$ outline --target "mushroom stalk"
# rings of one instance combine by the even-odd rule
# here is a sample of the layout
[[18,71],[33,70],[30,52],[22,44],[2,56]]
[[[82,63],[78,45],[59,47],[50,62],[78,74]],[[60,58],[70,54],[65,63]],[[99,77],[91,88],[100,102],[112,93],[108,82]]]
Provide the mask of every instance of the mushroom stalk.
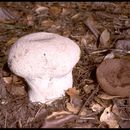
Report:
[[58,98],[63,96],[65,95],[65,91],[69,88],[71,88],[73,83],[72,82],[72,72],[68,73],[67,75],[60,77],[54,78],[56,77],[51,78],[51,77],[46,75],[40,78],[30,79],[26,79],[26,80],[30,87],[29,93],[29,97],[32,102],[44,102],[49,104],[50,103]]

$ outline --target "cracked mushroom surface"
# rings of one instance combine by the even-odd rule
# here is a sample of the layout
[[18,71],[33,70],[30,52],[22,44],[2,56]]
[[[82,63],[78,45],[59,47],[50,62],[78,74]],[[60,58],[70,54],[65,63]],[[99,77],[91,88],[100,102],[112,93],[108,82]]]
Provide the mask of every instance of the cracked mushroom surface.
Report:
[[101,88],[107,93],[111,95],[119,96],[124,97],[130,96],[130,59],[126,59],[120,58],[122,59],[108,59],[103,61],[98,67],[96,72],[97,80]]
[[73,85],[73,81],[72,72],[73,68],[79,60],[80,58],[80,49],[78,45],[75,42],[68,38],[56,34],[44,32],[39,32],[30,34],[24,36],[17,40],[15,44],[14,43],[10,49],[8,57],[8,65],[11,71],[17,75],[24,78],[26,80],[30,87],[29,92],[29,99],[33,102],[50,103],[55,100],[65,95],[65,90],[72,87]]

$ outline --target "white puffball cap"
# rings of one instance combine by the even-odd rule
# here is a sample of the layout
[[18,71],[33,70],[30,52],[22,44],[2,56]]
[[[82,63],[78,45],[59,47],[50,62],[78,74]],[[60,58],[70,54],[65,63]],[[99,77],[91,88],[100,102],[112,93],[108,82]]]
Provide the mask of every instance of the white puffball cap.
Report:
[[65,75],[68,74],[79,60],[80,56],[80,49],[78,45],[72,40],[68,38],[56,34],[44,32],[38,32],[36,33],[29,34],[25,36],[24,36],[17,40],[15,44],[13,44],[9,52],[8,59],[8,64],[10,69],[16,74],[24,78],[31,78],[40,77],[43,75],[49,75],[52,77],[60,77]]

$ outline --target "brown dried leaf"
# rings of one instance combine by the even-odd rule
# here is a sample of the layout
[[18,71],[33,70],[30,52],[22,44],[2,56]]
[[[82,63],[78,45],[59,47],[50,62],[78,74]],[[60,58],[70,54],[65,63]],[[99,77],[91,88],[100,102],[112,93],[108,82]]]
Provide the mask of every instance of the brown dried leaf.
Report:
[[91,109],[96,112],[101,112],[103,109],[103,107],[99,104],[93,101],[90,105]]
[[70,97],[79,95],[79,90],[77,90],[74,86],[73,88],[69,88],[66,92]]
[[35,11],[37,14],[43,13],[41,14],[47,14],[49,9],[49,8],[44,6],[38,5],[37,4],[37,9],[36,7]]
[[12,37],[6,44],[7,47],[13,44],[17,41],[18,38],[16,37]]
[[109,128],[119,128],[119,125],[114,114],[111,112],[111,107],[113,106],[110,106],[106,108],[102,114],[100,118],[101,123],[102,122],[106,122],[104,123],[108,124]]
[[93,17],[91,16],[90,15],[84,23],[85,23],[85,24],[90,30],[94,35],[96,38],[97,40],[99,36],[99,32],[95,27],[95,22]]
[[115,56],[116,55],[112,52],[108,54],[104,57],[103,61],[104,60],[109,59],[113,59]]
[[66,106],[69,111],[74,113],[75,114],[79,111],[80,107],[74,107],[74,105],[70,103],[67,103]]
[[41,128],[58,128],[62,127],[65,123],[72,121],[78,118],[78,116],[74,115],[69,112],[65,111],[60,111],[62,112],[57,111],[59,112],[54,112],[45,119],[45,123],[43,124]]
[[57,5],[52,5],[54,6],[51,6],[49,11],[54,15],[56,16],[60,14],[62,10],[61,11],[61,6]]
[[27,15],[27,25],[29,26],[33,26],[34,24],[34,17],[31,15]]
[[15,75],[13,75],[13,84],[15,85],[19,85],[23,83],[23,79],[22,78]]
[[116,49],[120,49],[129,51],[130,49],[130,40],[119,40],[114,44],[116,45]]
[[41,22],[41,26],[43,27],[47,27],[47,28],[51,27],[54,23],[52,20],[48,19],[49,20],[45,20]]
[[7,9],[0,7],[0,22],[5,22],[7,20],[11,20],[16,19],[12,12],[8,9]]
[[26,96],[27,92],[26,94],[25,87],[23,86],[12,86],[10,93],[11,94],[17,96]]
[[86,94],[92,93],[91,92],[93,89],[94,91],[95,86],[96,85],[93,84],[89,85],[85,85],[83,88]]
[[79,90],[75,90],[77,89],[74,87],[69,89],[65,92],[70,96],[70,101],[71,105],[75,106],[73,107],[78,107],[79,108],[81,106],[82,102],[81,97],[79,95]]
[[100,41],[103,47],[109,47],[110,45],[109,41],[110,39],[110,33],[106,28],[102,33],[100,37]]
[[12,77],[3,77],[4,82],[7,84],[11,84],[12,82]]
[[119,109],[117,105],[115,103],[112,108],[112,112],[118,116],[121,116],[121,112],[120,114]]
[[110,100],[116,98],[121,96],[115,96],[109,95],[103,92],[97,95],[97,97],[101,99]]

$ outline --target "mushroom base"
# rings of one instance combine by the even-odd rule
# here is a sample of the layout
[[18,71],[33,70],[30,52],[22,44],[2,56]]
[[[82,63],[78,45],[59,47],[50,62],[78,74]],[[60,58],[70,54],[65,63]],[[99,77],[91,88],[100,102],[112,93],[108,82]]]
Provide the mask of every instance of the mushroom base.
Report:
[[41,78],[37,78],[28,80],[26,78],[26,80],[28,83],[30,87],[29,93],[29,97],[30,101],[35,102],[39,102],[49,104],[55,100],[59,98],[64,96],[65,94],[65,90],[66,90],[72,87],[73,81],[72,76],[72,72],[71,72],[66,75],[62,77],[56,78],[50,78],[49,76],[45,76]]

